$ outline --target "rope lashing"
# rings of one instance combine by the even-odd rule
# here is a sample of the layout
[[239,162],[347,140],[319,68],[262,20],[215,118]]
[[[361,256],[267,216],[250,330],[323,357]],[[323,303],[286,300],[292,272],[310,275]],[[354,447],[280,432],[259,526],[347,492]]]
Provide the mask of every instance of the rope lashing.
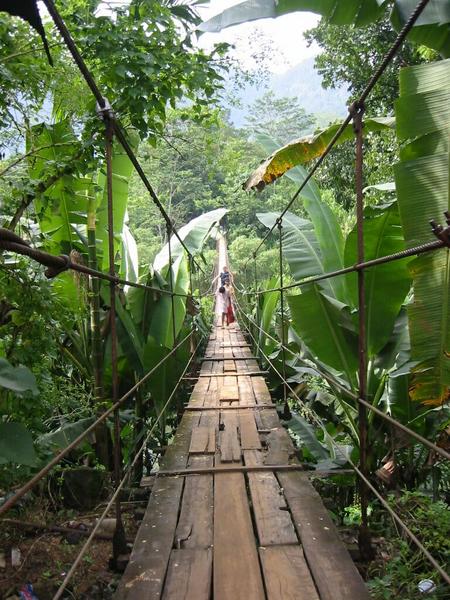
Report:
[[57,256],[32,248],[28,242],[10,230],[5,228],[0,228],[0,250],[4,250],[14,252],[31,258],[46,267],[45,275],[48,279],[53,278],[62,272],[70,268],[73,265],[68,255],[61,255]]

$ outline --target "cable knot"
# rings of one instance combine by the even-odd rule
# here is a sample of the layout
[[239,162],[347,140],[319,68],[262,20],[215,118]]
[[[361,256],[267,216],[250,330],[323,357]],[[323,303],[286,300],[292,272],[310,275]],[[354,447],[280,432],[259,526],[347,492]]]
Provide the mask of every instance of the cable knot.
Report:
[[99,116],[105,121],[114,119],[114,112],[108,100],[104,97],[103,98],[104,104],[103,108],[98,102],[96,105],[96,111]]
[[447,227],[443,227],[441,224],[437,224],[435,220],[433,219],[429,221],[434,235],[443,242],[446,246],[450,247],[450,212],[445,210],[444,214],[446,218]]
[[69,255],[60,255],[54,258],[59,260],[57,261],[63,261],[58,265],[52,265],[47,268],[44,272],[45,276],[49,279],[53,278],[62,272],[69,269],[71,265],[71,261]]

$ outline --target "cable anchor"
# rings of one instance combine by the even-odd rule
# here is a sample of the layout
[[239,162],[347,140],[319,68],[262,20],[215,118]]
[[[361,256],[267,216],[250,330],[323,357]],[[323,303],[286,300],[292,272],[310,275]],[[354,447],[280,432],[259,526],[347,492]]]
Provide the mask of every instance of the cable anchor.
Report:
[[446,220],[447,225],[445,227],[440,224],[437,224],[435,220],[433,219],[429,221],[433,234],[439,239],[447,246],[450,247],[450,211],[445,211],[444,213]]

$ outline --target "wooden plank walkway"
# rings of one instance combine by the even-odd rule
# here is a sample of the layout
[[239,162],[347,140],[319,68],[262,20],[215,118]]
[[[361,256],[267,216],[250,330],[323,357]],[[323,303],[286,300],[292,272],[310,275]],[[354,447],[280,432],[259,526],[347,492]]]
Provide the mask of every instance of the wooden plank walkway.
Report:
[[[369,594],[319,496],[303,472],[261,471],[198,474],[156,477],[147,509],[136,539],[130,561],[117,590],[114,600],[263,600],[367,600]],[[161,462],[161,469],[165,471],[247,465],[283,465],[296,463],[293,444],[279,420],[263,377],[246,375],[261,370],[236,323],[236,328],[214,328],[207,346],[199,377],[174,439]]]

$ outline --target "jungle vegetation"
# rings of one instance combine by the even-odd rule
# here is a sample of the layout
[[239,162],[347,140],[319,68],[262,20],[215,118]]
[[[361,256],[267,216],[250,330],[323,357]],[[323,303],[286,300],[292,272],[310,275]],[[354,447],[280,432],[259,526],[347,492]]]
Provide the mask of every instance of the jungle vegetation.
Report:
[[[278,291],[270,291],[255,300],[250,292],[276,288],[279,275],[277,238],[274,234],[258,252],[256,282],[249,259],[339,125],[317,128],[317,115],[306,113],[299,98],[277,98],[267,89],[250,109],[245,127],[235,128],[221,102],[223,78],[231,64],[225,43],[208,53],[197,48],[195,28],[201,23],[193,4],[165,1],[134,0],[99,11],[100,0],[64,0],[57,4],[98,83],[123,123],[130,141],[165,208],[205,272],[195,270],[179,246],[169,266],[166,225],[121,147],[115,144],[113,155],[116,271],[124,278],[167,291],[171,273],[178,294],[174,314],[167,294],[125,287],[118,306],[120,392],[124,393],[196,326],[200,335],[208,330],[212,314],[212,298],[190,299],[208,290],[214,258],[214,233],[220,225],[226,230],[232,271],[236,278],[238,299],[247,315],[270,335],[252,325],[264,365],[267,356],[280,369],[282,327],[289,345],[288,376],[302,402],[289,400],[292,417],[287,424],[310,468],[338,468],[359,457],[356,402],[358,305],[355,273],[288,291],[288,310],[282,323]],[[44,22],[54,67],[49,64],[39,35],[25,22],[1,12],[0,17],[0,225],[14,231],[35,247],[107,272],[105,164],[103,128],[91,96],[53,26]],[[4,251],[0,259],[0,496],[5,496],[92,423],[96,414],[111,404],[111,372],[108,285],[66,272],[49,281],[35,262]],[[413,32],[366,104],[364,154],[366,260],[431,241],[430,218],[442,222],[450,207],[449,168],[449,22],[433,23],[432,15]],[[449,250],[445,250],[374,267],[367,273],[368,393],[372,404],[448,451],[450,425]],[[284,275],[289,284],[356,263],[354,168],[354,134],[350,125],[342,140],[283,220]],[[450,471],[446,463],[371,413],[369,417],[370,474],[408,519],[413,513],[441,535],[424,535],[429,550],[448,561]],[[321,23],[306,35],[322,49],[315,62],[326,86],[347,85],[352,100],[358,96],[415,3],[408,0],[349,2],[323,2]],[[372,527],[385,535],[393,561],[368,571],[375,598],[415,598],[420,577],[437,578],[424,560],[394,531],[375,500],[372,505]],[[158,417],[192,349],[187,341],[121,412],[123,457],[128,462],[144,432]],[[112,466],[111,422],[71,455],[62,469],[84,466],[109,473]],[[333,499],[337,522],[352,526],[360,519],[354,477],[336,477],[318,485]],[[187,392],[183,391],[161,422],[135,475],[137,481],[169,441]],[[375,475],[387,457],[396,461],[395,478],[386,484]],[[241,21],[227,10],[222,20],[201,24],[206,31]],[[274,397],[283,398],[280,380],[272,370],[270,377]],[[277,16],[278,4],[267,0],[265,16]],[[310,9],[310,2],[295,0],[292,10]]]

